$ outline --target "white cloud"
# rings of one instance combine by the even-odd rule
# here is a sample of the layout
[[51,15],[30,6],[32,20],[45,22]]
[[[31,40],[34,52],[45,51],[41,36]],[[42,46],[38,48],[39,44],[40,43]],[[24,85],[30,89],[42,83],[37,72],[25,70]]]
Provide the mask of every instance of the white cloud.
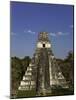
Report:
[[69,33],[65,32],[67,33],[61,32],[57,32],[57,35],[69,35]]
[[37,33],[31,30],[24,30],[25,34],[26,33],[34,34]]
[[66,32],[66,33],[60,31],[55,33],[50,32],[49,34],[54,37],[59,36],[69,35],[70,34]]
[[33,31],[29,30],[27,32],[31,33]]
[[57,35],[63,35],[63,33],[61,32],[57,32]]
[[[68,31],[67,33],[66,31],[65,33],[60,31],[58,32],[50,32],[49,35],[54,37],[59,36],[69,35]],[[36,32],[33,31],[29,29],[30,30],[24,30],[25,33],[29,33],[34,35]]]
[[36,33],[30,30],[28,30],[28,34],[29,33],[35,34]]
[[50,34],[49,32],[50,35],[55,37],[56,35],[56,34],[51,32]]

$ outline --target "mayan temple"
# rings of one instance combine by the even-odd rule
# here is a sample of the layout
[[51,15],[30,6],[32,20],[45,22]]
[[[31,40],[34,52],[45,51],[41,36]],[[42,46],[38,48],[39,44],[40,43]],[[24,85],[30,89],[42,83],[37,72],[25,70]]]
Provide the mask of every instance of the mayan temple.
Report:
[[67,87],[66,83],[67,84],[65,79],[57,63],[56,64],[56,60],[52,51],[52,47],[51,42],[49,39],[48,33],[46,32],[40,32],[38,35],[38,39],[35,52],[31,61],[28,67],[27,68],[27,69],[24,76],[23,77],[22,82],[21,80],[20,85],[18,89],[19,90],[25,91],[32,90],[36,90],[37,94],[39,95],[41,93],[46,94],[48,92],[52,93],[51,92],[51,88],[55,86],[62,86],[60,87],[65,88]]

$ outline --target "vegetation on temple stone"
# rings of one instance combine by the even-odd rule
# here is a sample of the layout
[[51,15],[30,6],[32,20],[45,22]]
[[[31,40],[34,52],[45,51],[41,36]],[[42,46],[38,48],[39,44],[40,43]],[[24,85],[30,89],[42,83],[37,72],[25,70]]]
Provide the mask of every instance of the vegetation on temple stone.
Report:
[[[18,89],[20,82],[21,81],[24,74],[28,66],[30,61],[31,61],[31,58],[28,56],[24,57],[23,59],[21,59],[17,57],[12,57],[11,60],[11,97],[12,97],[18,96],[18,91],[19,92]],[[69,85],[71,90],[73,91],[74,81],[74,55],[72,51],[70,51],[65,59],[57,59],[56,57],[56,60],[65,78]],[[32,94],[32,93],[31,91],[31,96],[35,96],[36,93]],[[59,94],[56,94],[56,91],[54,91],[56,96],[57,95]],[[23,95],[25,95],[24,91],[22,94]],[[21,97],[21,93],[19,93],[20,94]],[[62,91],[61,89],[60,92]],[[64,92],[63,94],[65,94]],[[71,92],[70,93],[71,95]],[[72,93],[73,95],[73,92]]]

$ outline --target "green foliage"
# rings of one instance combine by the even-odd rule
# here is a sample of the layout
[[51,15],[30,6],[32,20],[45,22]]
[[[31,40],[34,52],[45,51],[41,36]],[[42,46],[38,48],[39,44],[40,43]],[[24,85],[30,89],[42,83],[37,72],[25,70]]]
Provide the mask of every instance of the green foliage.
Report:
[[[36,96],[36,92],[34,91],[18,91],[18,89],[20,82],[21,81],[24,74],[29,64],[29,63],[31,60],[28,55],[27,57],[25,57],[22,59],[16,57],[12,57],[11,60],[11,97],[14,97],[12,98],[17,97],[29,97]],[[67,56],[64,60],[60,59],[56,59],[57,62],[59,67],[60,67],[61,70],[63,74],[66,79],[67,83],[68,81],[71,88],[71,90],[69,90],[59,89],[59,88],[56,90],[54,92],[54,89],[52,94],[47,94],[47,96],[50,95],[60,95],[69,94],[73,94],[73,92],[74,86],[73,88],[74,84],[74,56],[73,52],[69,52]],[[59,94],[57,94],[58,92],[56,91],[59,91]]]
[[30,58],[28,56],[22,59],[20,59],[16,57],[12,57],[11,60],[11,96],[16,95],[20,82],[21,81],[24,74],[27,68],[30,61]]
[[64,88],[66,89],[62,88],[58,88],[60,87],[56,88],[55,90],[52,90],[52,96],[56,96],[67,95],[73,95],[74,94],[73,90],[68,89]]
[[69,84],[73,86],[74,82],[74,55],[72,51],[71,50],[68,54],[68,55],[64,60],[58,59],[57,58],[58,65],[59,65],[62,72],[66,79],[69,83]]
[[25,91],[19,91],[17,92],[17,96],[14,98],[21,98],[29,97],[33,97],[37,96],[35,97],[39,96],[37,97],[41,96],[39,97],[44,96],[55,96],[68,95],[73,95],[74,94],[73,90],[61,88],[58,87],[58,88],[50,90],[52,91],[45,94],[41,93],[38,95],[37,94],[35,90]]
[[18,91],[17,96],[17,98],[28,97],[32,97],[36,96],[36,91],[35,90],[31,90],[29,91]]
[[26,56],[22,59],[21,60],[23,67],[24,72],[25,72],[29,64],[29,62],[32,60],[28,57],[30,56]]

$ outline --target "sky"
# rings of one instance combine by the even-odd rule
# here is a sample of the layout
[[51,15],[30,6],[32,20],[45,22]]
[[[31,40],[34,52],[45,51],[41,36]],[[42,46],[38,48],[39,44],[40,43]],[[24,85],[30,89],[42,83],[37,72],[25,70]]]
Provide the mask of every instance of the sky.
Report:
[[44,31],[48,32],[49,36],[49,40],[51,41],[52,46],[52,50],[56,58],[62,58],[62,59],[66,57],[67,56],[69,51],[73,50],[73,30],[74,26],[73,19],[73,6],[71,5],[67,5],[49,4],[41,4],[33,3],[19,2],[15,2],[11,1],[10,6],[10,18],[11,22],[10,25],[10,29],[11,47],[11,56],[16,56],[22,58],[26,56],[34,57],[33,56],[34,52],[35,52],[38,35],[38,33]]

